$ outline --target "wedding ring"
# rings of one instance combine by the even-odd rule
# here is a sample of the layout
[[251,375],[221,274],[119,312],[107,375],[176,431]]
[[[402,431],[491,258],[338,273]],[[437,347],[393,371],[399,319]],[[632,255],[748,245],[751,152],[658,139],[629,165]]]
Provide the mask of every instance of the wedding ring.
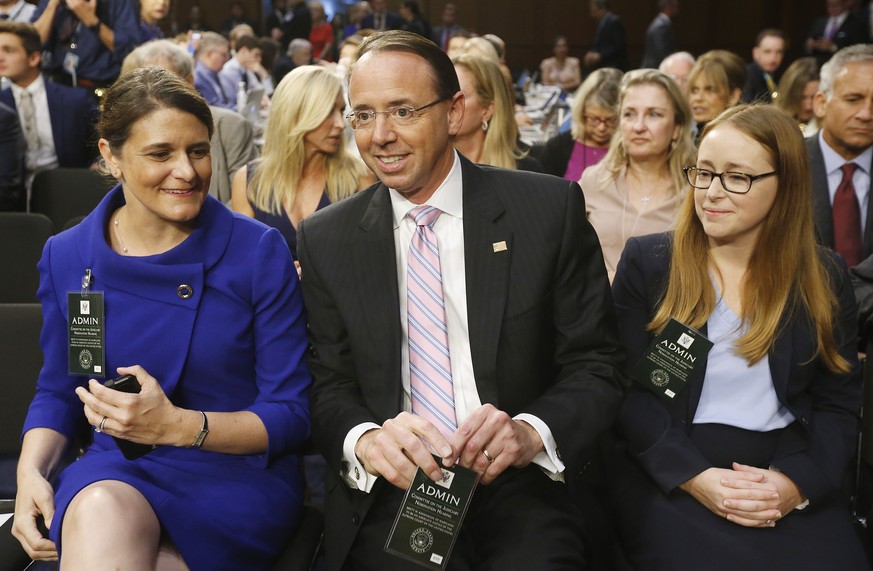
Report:
[[765,523],[769,525],[770,523],[771,525],[772,520],[770,519],[768,519]]
[[495,459],[491,456],[487,450],[488,449],[484,449],[483,448],[482,453],[486,458],[489,462],[489,463],[493,463]]
[[105,415],[99,424],[99,426],[95,428],[95,432],[96,432],[100,433],[104,431],[105,424],[107,420],[106,416]]

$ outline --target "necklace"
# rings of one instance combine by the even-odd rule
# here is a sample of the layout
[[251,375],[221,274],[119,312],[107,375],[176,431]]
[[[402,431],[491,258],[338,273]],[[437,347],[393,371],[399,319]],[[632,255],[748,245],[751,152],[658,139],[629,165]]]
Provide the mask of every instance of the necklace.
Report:
[[128,249],[125,244],[121,234],[119,226],[119,222],[123,208],[123,206],[119,211],[118,215],[114,218],[113,224],[115,233],[121,247],[122,252],[127,255]]

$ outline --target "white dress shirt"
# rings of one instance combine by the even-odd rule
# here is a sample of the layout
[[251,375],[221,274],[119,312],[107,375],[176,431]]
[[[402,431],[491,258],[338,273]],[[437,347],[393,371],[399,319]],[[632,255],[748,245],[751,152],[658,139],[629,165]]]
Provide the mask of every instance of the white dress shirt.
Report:
[[823,130],[820,130],[818,136],[825,167],[825,172],[827,176],[830,204],[833,205],[836,191],[843,178],[842,165],[849,163],[855,163],[858,167],[855,171],[852,179],[861,214],[861,236],[865,234],[871,175],[869,170],[873,157],[873,147],[869,147],[863,152],[852,160],[848,161],[841,156],[827,144],[823,136]]
[[[459,425],[482,404],[477,391],[470,347],[466,293],[463,212],[463,182],[460,161],[456,152],[455,160],[450,173],[426,203],[443,212],[432,227],[439,241],[440,263],[442,272],[456,416]],[[393,212],[395,249],[398,272],[399,305],[402,328],[401,357],[401,372],[404,411],[411,411],[409,373],[407,322],[407,262],[409,246],[417,225],[406,215],[418,205],[409,201],[394,189],[389,189]],[[341,474],[350,487],[367,492],[371,490],[377,478],[367,472],[354,453],[356,443],[365,432],[381,427],[374,423],[362,423],[351,430],[344,439],[343,458],[346,470]],[[546,452],[541,452],[533,459],[552,479],[563,480],[564,465],[558,457],[557,446],[549,427],[536,416],[523,413],[513,417],[532,425],[543,440]]]
[[8,17],[3,20],[10,21],[30,23],[37,6],[28,3],[23,0],[18,1],[5,10],[0,7],[0,15],[5,15]]
[[39,140],[37,149],[28,148],[26,162],[29,176],[38,171],[56,168],[58,167],[58,160],[55,147],[52,127],[44,80],[40,74],[26,89],[11,82],[13,95],[21,124],[24,125],[24,119],[22,115],[20,101],[25,90],[30,93],[35,111],[35,119]]

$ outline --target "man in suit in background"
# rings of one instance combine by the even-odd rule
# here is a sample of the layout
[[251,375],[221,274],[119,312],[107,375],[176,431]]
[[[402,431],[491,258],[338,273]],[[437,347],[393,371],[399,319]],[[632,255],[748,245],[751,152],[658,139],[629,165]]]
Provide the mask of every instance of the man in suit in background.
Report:
[[94,128],[98,114],[96,102],[85,89],[69,87],[56,83],[45,81],[41,72],[42,51],[38,33],[32,24],[0,21],[0,76],[8,79],[12,88],[0,91],[0,101],[17,111],[27,146],[27,187],[38,171],[60,167],[67,168],[87,168],[97,156]]
[[646,31],[644,56],[640,68],[657,68],[666,57],[676,51],[676,40],[671,21],[679,14],[679,0],[658,0],[659,12]]
[[436,450],[444,467],[458,463],[483,474],[451,559],[459,568],[528,569],[565,567],[581,569],[590,555],[582,519],[564,482],[578,481],[598,434],[610,425],[619,399],[621,351],[617,343],[611,299],[597,238],[584,216],[584,199],[578,184],[543,175],[479,167],[456,153],[451,144],[461,125],[465,104],[451,60],[434,43],[409,32],[395,31],[368,38],[350,72],[351,120],[360,154],[382,182],[303,220],[298,235],[303,288],[311,330],[312,410],[314,440],[328,463],[326,539],[328,569],[413,569],[418,567],[382,551],[401,499],[418,466],[433,479],[442,475],[430,452]]
[[873,168],[873,45],[861,44],[840,50],[822,68],[819,89],[814,98],[814,111],[821,125],[819,133],[806,140],[810,161],[816,230],[820,241],[840,253],[851,268],[873,253],[873,216],[870,205],[870,185]]
[[859,15],[850,11],[846,0],[825,0],[828,16],[816,19],[812,25],[806,43],[807,52],[817,58],[820,67],[839,49],[865,41],[868,34],[865,23]]
[[584,66],[588,72],[601,68],[612,67],[625,71],[629,68],[625,29],[623,23],[619,17],[609,10],[609,0],[591,0],[589,5],[591,17],[598,22],[592,49],[586,53],[583,59]]
[[24,175],[26,146],[20,126],[18,116],[12,108],[0,103],[0,211],[25,211]]
[[403,20],[398,13],[387,10],[387,0],[372,0],[370,3],[372,8],[372,12],[364,16],[361,21],[361,29],[372,29],[378,31],[393,30],[400,29],[403,25]]
[[457,6],[453,3],[446,3],[443,10],[442,17],[442,25],[433,28],[432,39],[444,51],[448,52],[449,43],[452,37],[459,34],[467,33],[467,30],[461,27],[457,23]]
[[230,56],[230,45],[227,39],[219,34],[212,32],[203,32],[195,54],[196,61],[194,75],[195,87],[204,98],[210,106],[215,106],[236,111],[237,106],[235,96],[230,98],[224,93],[220,80],[219,73]]
[[760,101],[766,103],[771,103],[776,92],[779,79],[779,70],[782,64],[787,46],[784,34],[781,30],[770,28],[761,31],[757,36],[755,46],[752,51],[753,61],[747,65],[747,79],[742,98],[744,102]]

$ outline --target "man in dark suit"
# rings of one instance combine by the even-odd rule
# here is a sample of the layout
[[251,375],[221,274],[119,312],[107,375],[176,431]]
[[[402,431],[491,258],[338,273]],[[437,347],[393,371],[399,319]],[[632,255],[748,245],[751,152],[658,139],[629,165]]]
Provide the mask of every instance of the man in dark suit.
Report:
[[[315,381],[312,397],[313,434],[317,447],[327,459],[326,548],[328,569],[413,569],[413,565],[382,551],[403,494],[418,466],[433,479],[442,474],[430,451],[436,451],[445,467],[457,463],[483,474],[450,561],[459,568],[554,568],[559,560],[568,568],[583,569],[588,554],[583,520],[567,488],[580,480],[597,435],[610,424],[620,395],[617,344],[611,300],[597,238],[584,216],[584,198],[576,183],[542,175],[475,166],[451,147],[464,113],[464,98],[450,59],[434,43],[409,32],[397,31],[373,36],[362,45],[350,76],[351,118],[359,151],[381,182],[308,218],[300,224],[298,244],[313,350],[310,364]],[[449,383],[438,403],[434,385]],[[428,403],[444,412],[437,420],[426,407]]]
[[24,160],[26,147],[17,115],[14,110],[0,102],[0,211],[25,211],[24,188]]
[[868,35],[866,24],[858,14],[850,11],[846,0],[825,0],[828,16],[816,19],[811,26],[806,43],[807,52],[817,58],[819,65],[823,65],[837,50],[852,45],[865,42]]
[[38,32],[32,25],[19,22],[0,22],[0,77],[6,77],[11,83],[11,88],[0,92],[0,102],[16,109],[27,144],[27,171],[29,179],[38,171],[57,167],[72,168],[86,168],[97,157],[94,130],[98,112],[96,102],[85,89],[69,87],[44,80],[40,70],[42,53]]
[[443,10],[442,17],[442,25],[434,27],[432,33],[432,40],[445,51],[448,52],[449,43],[452,37],[461,34],[466,34],[467,30],[461,27],[457,23],[457,9],[455,3],[446,3]]
[[387,10],[387,0],[371,0],[372,12],[364,16],[361,21],[361,29],[373,29],[379,31],[400,29],[403,25],[403,20],[398,13]]
[[623,23],[619,17],[609,10],[609,0],[591,0],[589,5],[590,9],[590,15],[598,22],[592,49],[584,55],[583,62],[589,72],[599,68],[612,67],[625,71],[629,68],[625,29]]
[[862,44],[839,50],[821,70],[821,82],[813,103],[815,113],[821,123],[821,131],[806,141],[810,160],[816,229],[820,241],[842,254],[850,267],[873,254],[873,213],[870,206],[870,183],[873,170],[873,45]]
[[645,34],[645,50],[640,68],[657,68],[666,57],[677,51],[675,34],[673,30],[672,21],[679,13],[679,0],[658,0],[659,13],[650,24]]
[[751,102],[755,101],[767,103],[771,103],[776,92],[779,79],[779,70],[783,62],[786,45],[785,35],[781,30],[770,28],[761,31],[758,35],[752,53],[753,61],[747,65],[747,79],[742,98],[743,102]]

